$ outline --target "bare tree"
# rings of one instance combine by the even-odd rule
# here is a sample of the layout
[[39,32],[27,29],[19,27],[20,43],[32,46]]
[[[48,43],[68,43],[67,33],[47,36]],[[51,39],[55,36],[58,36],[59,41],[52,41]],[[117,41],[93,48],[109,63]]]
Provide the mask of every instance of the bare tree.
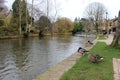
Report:
[[57,4],[56,0],[54,0],[54,7],[55,11],[54,18],[54,22],[56,20],[57,12],[58,12],[57,8]]
[[55,22],[56,21],[59,14],[61,10],[61,4],[60,0],[49,0],[48,3],[48,7],[50,8],[47,8],[48,12],[48,17],[50,18],[51,22]]
[[54,23],[46,27],[50,28],[49,29],[49,30],[51,33],[52,35],[52,26],[53,26],[55,21],[57,17],[59,7],[57,6],[59,6],[57,0],[33,0],[38,2],[36,3],[38,4],[28,4],[28,8],[30,12],[32,17],[34,17],[35,21],[40,20],[38,19],[42,16],[44,16],[49,17],[47,18],[51,21],[50,22]]
[[48,17],[52,22],[55,20],[56,20],[58,12],[59,9],[60,11],[60,5],[59,4],[60,2],[56,0],[33,0],[34,3],[30,4],[28,4],[28,9],[30,13],[31,16],[35,18],[35,20],[38,20],[42,15],[43,17],[43,15]]
[[113,39],[111,46],[114,47],[120,47],[120,12],[119,10],[118,16],[117,20],[118,18],[118,20],[116,28],[116,32]]
[[89,19],[94,26],[97,33],[98,33],[98,28],[101,24],[105,16],[105,14],[106,10],[104,5],[100,3],[96,2],[89,4],[85,10],[85,18]]
[[51,22],[52,24],[46,27],[49,27],[50,33],[51,31],[51,36],[52,34],[52,27],[56,19],[56,18],[58,11],[58,6],[60,5],[57,4],[57,0],[45,0],[41,3],[43,4],[40,3],[40,5],[44,5],[40,8],[43,8],[43,10],[41,10],[45,15],[44,16],[48,17],[48,18]]
[[88,19],[82,18],[81,21],[82,21],[82,25],[84,25],[84,30],[86,33],[87,34],[90,30],[91,29],[90,26],[90,21]]
[[58,15],[58,11],[60,11],[60,4],[59,0],[51,0],[51,3],[50,0],[47,0],[48,4],[47,2],[47,15],[50,20],[51,20],[51,24],[49,28],[50,28],[51,34],[52,35],[53,35],[52,31],[53,33],[52,29],[54,25],[56,20],[57,20]]
[[[34,18],[36,22],[37,19],[38,21],[39,19],[42,15],[46,15],[45,14],[44,10],[42,10],[44,5],[42,4],[46,1],[42,0],[33,0],[32,3],[33,4],[29,3],[27,5],[28,9],[31,16],[32,16],[31,20],[32,22],[32,18]],[[36,3],[37,3],[37,4],[36,5]]]
[[41,11],[41,9],[35,6],[34,7],[34,12],[33,10],[34,15],[34,19],[36,20],[40,20],[39,19],[42,15],[46,15]]

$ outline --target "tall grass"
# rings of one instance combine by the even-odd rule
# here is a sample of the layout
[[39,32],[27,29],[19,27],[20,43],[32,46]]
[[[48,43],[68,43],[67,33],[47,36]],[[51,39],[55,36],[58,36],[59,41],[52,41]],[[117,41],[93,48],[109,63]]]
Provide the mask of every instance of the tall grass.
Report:
[[98,54],[102,56],[104,57],[102,58],[104,58],[102,62],[96,63],[91,63],[88,59],[88,55],[86,55],[79,59],[75,65],[67,72],[65,72],[63,76],[62,76],[60,80],[114,80],[113,77],[113,68],[112,59],[113,57],[120,58],[120,49],[118,48],[113,48],[108,46],[103,42],[98,42],[90,51],[88,54]]

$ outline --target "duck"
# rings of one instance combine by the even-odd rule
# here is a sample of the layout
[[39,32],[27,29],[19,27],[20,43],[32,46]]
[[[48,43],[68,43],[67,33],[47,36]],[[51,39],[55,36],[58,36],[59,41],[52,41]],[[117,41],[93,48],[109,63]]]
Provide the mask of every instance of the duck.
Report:
[[88,58],[92,63],[97,63],[103,59],[103,57],[97,54],[98,55],[90,54],[89,53]]
[[93,43],[92,42],[88,40],[88,44],[93,45]]
[[79,47],[77,52],[81,53],[83,55],[87,53],[88,51],[89,53],[89,51],[81,47]]

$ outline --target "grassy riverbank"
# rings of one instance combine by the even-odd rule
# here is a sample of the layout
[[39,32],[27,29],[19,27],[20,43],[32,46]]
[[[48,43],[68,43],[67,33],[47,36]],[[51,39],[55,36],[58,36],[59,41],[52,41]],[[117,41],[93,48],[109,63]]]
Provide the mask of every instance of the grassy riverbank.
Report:
[[102,60],[104,61],[97,64],[90,63],[88,59],[88,55],[86,55],[79,59],[77,62],[68,72],[64,73],[60,80],[114,80],[113,77],[113,68],[112,59],[113,57],[120,58],[120,50],[116,48],[112,48],[107,45],[103,42],[99,42],[90,50],[89,54],[98,54],[102,56],[103,56],[104,59]]
[[106,40],[107,39],[107,35],[105,35],[99,34],[98,37],[99,40]]

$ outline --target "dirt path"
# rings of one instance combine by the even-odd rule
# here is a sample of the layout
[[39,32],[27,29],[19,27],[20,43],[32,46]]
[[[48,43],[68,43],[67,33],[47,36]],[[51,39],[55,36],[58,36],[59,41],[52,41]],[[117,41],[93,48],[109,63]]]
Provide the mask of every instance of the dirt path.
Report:
[[113,39],[113,35],[115,34],[111,34],[107,36],[109,37],[105,40],[98,40],[96,41],[104,42],[108,45],[110,45]]

